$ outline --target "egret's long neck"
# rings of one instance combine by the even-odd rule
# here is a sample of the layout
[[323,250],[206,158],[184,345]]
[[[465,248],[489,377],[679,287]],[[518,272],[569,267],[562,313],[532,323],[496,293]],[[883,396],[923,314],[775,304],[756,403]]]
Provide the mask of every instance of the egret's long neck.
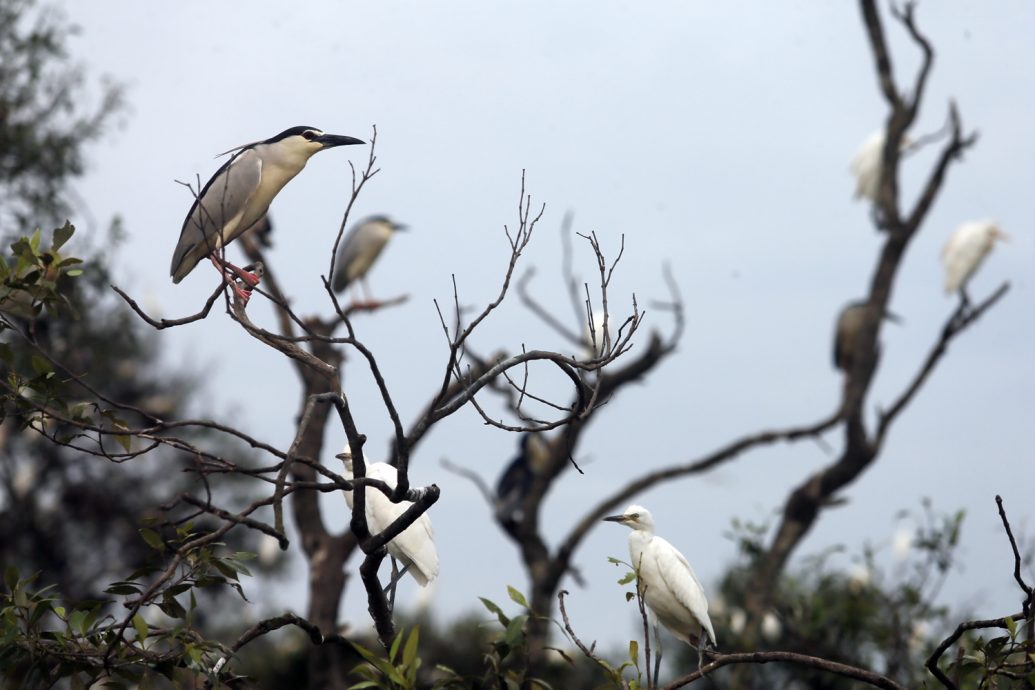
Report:
[[646,531],[637,529],[631,532],[628,539],[631,560],[631,564],[635,570],[640,567],[641,556],[654,535]]

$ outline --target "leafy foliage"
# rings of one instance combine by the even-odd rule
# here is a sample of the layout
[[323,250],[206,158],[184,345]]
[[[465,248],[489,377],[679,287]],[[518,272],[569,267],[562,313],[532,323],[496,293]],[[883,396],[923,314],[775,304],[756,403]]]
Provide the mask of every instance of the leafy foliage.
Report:
[[38,222],[59,224],[69,211],[67,182],[84,170],[83,144],[99,137],[112,116],[122,107],[121,89],[111,84],[102,85],[100,103],[93,110],[83,113],[85,87],[82,68],[70,62],[65,46],[66,38],[75,31],[55,11],[36,8],[34,0],[0,0],[0,236],[29,233]]

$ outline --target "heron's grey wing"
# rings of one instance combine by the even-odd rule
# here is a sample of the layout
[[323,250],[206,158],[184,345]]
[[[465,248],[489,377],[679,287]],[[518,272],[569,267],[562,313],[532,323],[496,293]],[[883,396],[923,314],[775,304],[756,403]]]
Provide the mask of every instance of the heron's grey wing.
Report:
[[[658,570],[666,586],[693,615],[707,632],[712,642],[716,642],[713,628],[708,613],[708,605],[703,586],[685,557],[676,548],[665,542],[668,546],[672,558],[658,558]],[[698,631],[689,631],[696,635]]]
[[261,179],[261,160],[255,150],[247,149],[232,158],[217,171],[202,190],[184,221],[172,261],[170,270],[174,283],[180,282],[200,260],[240,233],[234,231],[241,220],[248,200],[258,187]]
[[360,225],[352,228],[342,241],[335,266],[332,287],[335,292],[340,293],[346,289],[351,280],[349,275],[348,266],[356,260],[362,245],[361,231],[364,226]]

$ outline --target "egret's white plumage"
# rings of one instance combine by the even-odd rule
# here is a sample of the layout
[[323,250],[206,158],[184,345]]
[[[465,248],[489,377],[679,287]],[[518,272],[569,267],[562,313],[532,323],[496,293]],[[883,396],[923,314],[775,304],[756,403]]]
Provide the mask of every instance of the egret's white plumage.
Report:
[[[882,128],[868,136],[860,146],[851,162],[850,169],[856,180],[855,199],[864,198],[876,203],[880,187],[883,167],[882,160],[886,137],[885,130]],[[900,147],[908,146],[909,140],[904,136]]]
[[[439,572],[439,561],[433,538],[433,531],[430,519],[425,512],[406,529],[387,544],[389,554],[404,565],[407,570],[422,587],[435,579]],[[378,489],[367,488],[365,510],[368,527],[372,535],[379,534],[408,509],[412,502],[406,501],[394,503]],[[383,462],[366,463],[366,477],[382,481],[392,488],[396,487],[398,476],[396,468]],[[350,447],[346,445],[343,452],[338,456],[343,461],[345,468],[344,479],[353,479],[353,461]],[[353,491],[345,491],[346,502],[351,510],[354,502]]]
[[613,318],[609,316],[606,333],[604,327],[604,312],[593,311],[591,315],[592,322],[588,321],[584,324],[583,333],[583,358],[588,359],[597,359],[603,357],[613,345],[612,327],[614,323]]
[[[672,544],[655,534],[655,524],[651,514],[646,508],[635,504],[629,506],[623,514],[605,518],[605,520],[624,524],[632,529],[629,539],[631,565],[638,570],[638,583],[645,603],[658,620],[676,637],[694,646],[702,647],[709,643],[714,646],[717,640],[708,613],[708,604],[703,587],[686,559]],[[703,631],[707,639],[700,639]]]
[[945,279],[945,289],[947,293],[964,290],[967,283],[979,267],[992,248],[997,239],[1007,239],[993,220],[978,220],[961,224],[952,235],[942,251],[942,257],[946,272]]

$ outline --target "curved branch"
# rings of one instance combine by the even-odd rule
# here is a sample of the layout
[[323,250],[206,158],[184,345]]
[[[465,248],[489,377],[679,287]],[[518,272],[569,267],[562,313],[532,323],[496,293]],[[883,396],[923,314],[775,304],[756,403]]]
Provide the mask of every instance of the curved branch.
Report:
[[679,465],[649,473],[629,483],[599,503],[585,515],[558,548],[557,560],[567,562],[584,537],[604,517],[638,494],[664,481],[703,472],[730,460],[749,450],[782,441],[793,442],[802,438],[818,436],[838,423],[840,415],[836,413],[810,426],[765,431],[744,437],[700,459],[684,465]]
[[926,666],[942,685],[951,690],[956,690],[957,686],[941,669],[938,665],[939,658],[967,631],[976,629],[995,628],[1007,629],[1006,618],[1014,620],[1024,620],[1024,613],[1020,612],[1014,615],[995,619],[975,620],[960,623],[954,632],[941,642],[926,662]]
[[790,663],[817,669],[844,677],[853,679],[884,690],[908,690],[893,680],[875,672],[822,658],[798,653],[778,651],[719,654],[714,652],[704,653],[713,660],[701,668],[676,680],[661,689],[672,690],[683,687],[713,671],[724,666],[742,664]]

